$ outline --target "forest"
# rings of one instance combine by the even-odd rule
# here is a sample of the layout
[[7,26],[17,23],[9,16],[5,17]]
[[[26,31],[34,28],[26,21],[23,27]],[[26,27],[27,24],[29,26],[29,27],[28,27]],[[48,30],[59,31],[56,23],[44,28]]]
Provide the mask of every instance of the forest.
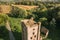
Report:
[[[22,40],[22,27],[21,27],[21,20],[23,20],[23,19],[30,19],[30,17],[33,17],[36,22],[41,22],[41,26],[43,26],[46,27],[49,31],[48,37],[45,39],[44,40],[60,40],[60,3],[59,2],[40,2],[40,1],[35,2],[35,1],[23,1],[23,2],[2,2],[0,1],[0,5],[9,5],[11,7],[11,11],[9,11],[9,13],[3,13],[0,6],[0,40],[12,40],[9,37],[10,34],[9,33],[13,33],[14,39],[13,40],[15,39],[15,40]],[[13,5],[23,5],[26,6],[27,5],[27,6],[39,6],[35,8],[32,8],[28,10],[29,9],[25,10],[26,9],[18,8],[18,7],[14,6]],[[14,4],[12,5],[12,4]],[[10,30],[10,31],[9,31]],[[43,36],[43,35],[42,36]]]

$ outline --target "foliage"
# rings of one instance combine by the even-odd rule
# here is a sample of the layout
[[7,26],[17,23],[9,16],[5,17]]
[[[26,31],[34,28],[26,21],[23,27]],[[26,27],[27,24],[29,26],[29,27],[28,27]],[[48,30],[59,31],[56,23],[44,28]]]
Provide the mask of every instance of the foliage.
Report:
[[[9,17],[9,20],[12,31],[16,40],[21,40],[20,36],[21,38],[21,34],[22,30],[21,28],[21,26],[20,22],[21,24],[21,19],[19,18],[16,19],[16,18]],[[1,21],[0,28],[0,38],[4,40],[9,40],[9,35],[8,31],[5,27],[5,23],[4,22],[2,23]],[[4,16],[2,18],[6,16],[3,14]],[[2,17],[2,14],[1,15]],[[6,18],[6,20],[7,20],[7,19]],[[5,36],[4,37],[4,35],[5,35]]]
[[12,6],[12,10],[10,12],[9,16],[11,16],[17,18],[23,18],[27,16],[27,14],[26,10],[24,10],[20,8],[20,10],[18,7]]
[[[21,32],[22,32],[22,28],[21,28],[21,20],[22,20],[22,18],[30,18],[30,17],[34,17],[34,20],[38,22],[40,21],[42,23],[42,26],[44,26],[49,29],[49,31],[50,33],[49,33],[49,37],[50,37],[49,39],[46,39],[46,40],[52,40],[53,39],[53,40],[58,40],[58,38],[56,36],[59,36],[60,37],[59,35],[58,32],[60,33],[59,31],[57,31],[57,28],[55,28],[60,26],[56,26],[57,23],[57,21],[60,23],[60,22],[59,22],[60,21],[60,6],[57,5],[57,4],[54,4],[54,3],[41,3],[41,2],[38,2],[36,3],[34,2],[32,3],[32,2],[24,2],[20,4],[24,4],[24,5],[38,5],[39,7],[38,8],[35,8],[30,10],[23,10],[23,9],[20,9],[14,6],[12,6],[12,10],[11,10],[9,15],[10,26],[11,26],[12,31],[14,33],[14,36],[15,36],[16,40],[21,40]],[[6,14],[0,14],[0,24],[2,23],[3,24],[2,22],[4,22],[5,21],[5,19],[7,20],[8,19],[8,16]],[[55,36],[55,39],[54,39]],[[4,18],[6,18],[4,19]],[[14,17],[15,17],[15,18]],[[58,20],[59,20],[59,21]],[[60,25],[60,24],[59,25]],[[0,25],[1,26],[1,25]],[[2,29],[3,30],[3,29]],[[5,31],[6,32],[6,31]],[[51,39],[50,38],[51,38]]]
[[[14,18],[10,17],[10,25],[13,33],[16,40],[21,40],[21,31],[22,33],[21,21],[23,19],[19,18]],[[12,20],[11,21],[11,19],[12,19]]]
[[0,25],[0,40],[9,40],[9,36],[8,31],[3,24],[1,27]]
[[8,16],[9,15],[4,14],[0,14],[0,24],[4,22],[9,19]]
[[8,33],[8,31],[5,27],[6,20],[10,19],[9,18],[8,15],[4,14],[0,14],[0,38],[2,38],[4,40],[9,40],[9,37],[7,33]]

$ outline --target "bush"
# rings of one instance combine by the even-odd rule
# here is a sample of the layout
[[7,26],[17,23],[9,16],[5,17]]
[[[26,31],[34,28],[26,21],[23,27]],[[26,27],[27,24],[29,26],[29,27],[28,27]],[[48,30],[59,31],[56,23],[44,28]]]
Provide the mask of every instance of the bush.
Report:
[[12,5],[12,10],[10,12],[9,16],[17,18],[23,18],[27,16],[27,11],[23,9],[13,6]]
[[0,26],[0,40],[9,40],[9,35],[8,30],[4,27],[6,26],[1,25],[3,26]]
[[[0,14],[0,38],[1,38],[4,40],[9,40],[9,36],[8,33],[9,35],[8,31],[5,27],[6,20],[8,20],[8,16],[5,14]],[[2,39],[0,39],[0,40],[1,40]]]
[[9,19],[8,15],[4,14],[0,14],[0,24],[4,22],[7,22],[5,21]]

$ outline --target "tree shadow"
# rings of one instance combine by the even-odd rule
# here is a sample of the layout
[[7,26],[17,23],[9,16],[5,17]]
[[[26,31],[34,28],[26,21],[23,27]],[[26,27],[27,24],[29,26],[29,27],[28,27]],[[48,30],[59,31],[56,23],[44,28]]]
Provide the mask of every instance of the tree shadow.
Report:
[[22,32],[13,31],[13,32],[15,39],[16,40],[22,40]]
[[[0,26],[0,40],[10,40],[9,37],[9,33],[7,29],[6,30],[5,26]],[[13,31],[13,34],[15,38],[15,40],[22,40],[22,32]]]
[[9,35],[8,30],[4,27],[6,26],[0,26],[0,40],[9,40]]

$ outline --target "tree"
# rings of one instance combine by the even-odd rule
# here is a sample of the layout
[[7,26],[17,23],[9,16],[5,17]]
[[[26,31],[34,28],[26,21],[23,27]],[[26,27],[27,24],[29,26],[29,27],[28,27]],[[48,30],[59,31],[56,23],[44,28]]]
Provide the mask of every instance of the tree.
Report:
[[5,26],[9,33],[9,36],[10,40],[15,40],[15,39],[11,30],[9,22],[9,17],[5,14],[0,14],[0,24],[3,22],[5,22]]
[[12,6],[12,10],[10,12],[9,16],[17,18],[23,18],[27,16],[27,14],[26,10],[21,9],[23,8],[17,8],[19,7]]

